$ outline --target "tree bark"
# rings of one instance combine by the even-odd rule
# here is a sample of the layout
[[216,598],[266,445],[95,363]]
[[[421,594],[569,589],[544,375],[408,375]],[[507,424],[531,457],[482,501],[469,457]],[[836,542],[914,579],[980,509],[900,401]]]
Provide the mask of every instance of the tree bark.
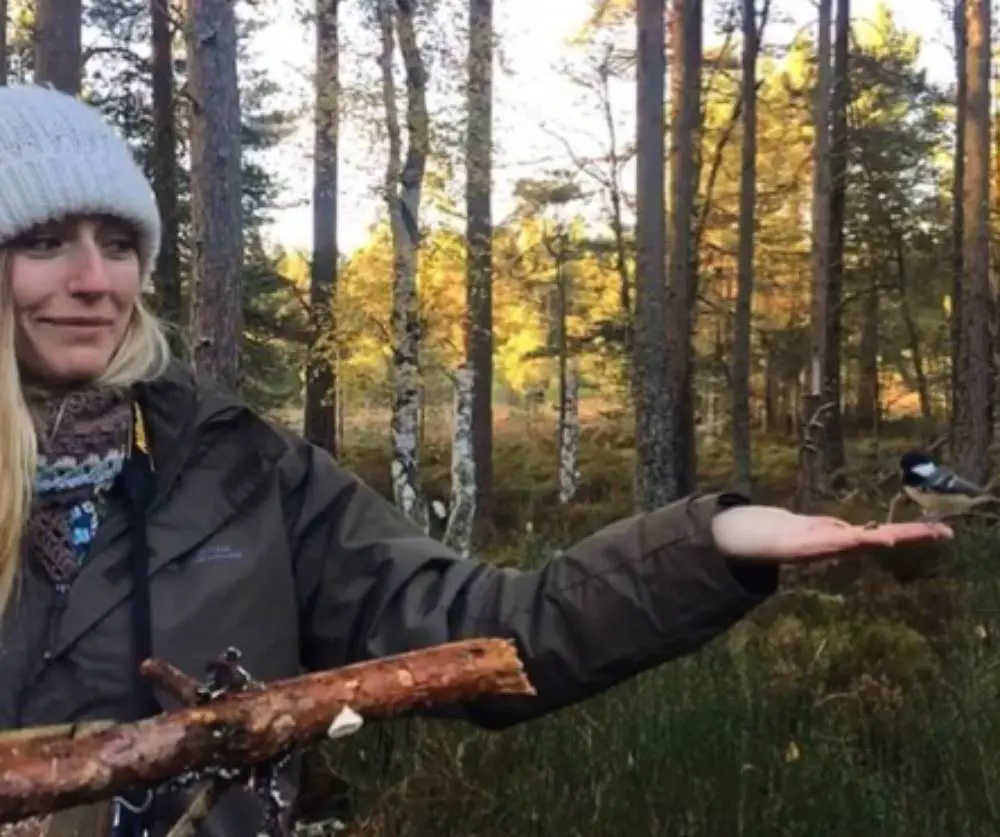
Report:
[[798,489],[796,495],[796,505],[799,510],[807,510],[812,504],[822,484],[825,410],[824,397],[828,332],[829,303],[828,299],[830,243],[830,173],[829,150],[831,19],[831,0],[819,0],[817,63],[818,67],[814,91],[814,122],[815,138],[813,151],[812,272],[810,311],[811,342],[806,395],[803,399],[802,434]]
[[465,558],[471,557],[474,521],[477,501],[476,486],[476,465],[474,448],[473,397],[475,383],[474,370],[463,364],[456,371],[454,385],[455,392],[454,397],[451,470],[451,502],[443,542]]
[[[292,749],[323,738],[340,711],[346,706],[366,718],[384,718],[430,703],[459,703],[484,695],[534,695],[512,642],[498,639],[472,639],[268,684],[265,689],[224,696],[205,705],[177,709],[136,723],[121,724],[69,738],[49,736],[0,745],[0,824],[101,800],[137,786],[152,787],[188,773],[210,767],[236,769],[273,760]],[[164,665],[147,661],[143,672],[154,673]]]
[[956,417],[956,466],[967,478],[982,483],[988,482],[990,466],[989,448],[992,440],[994,371],[993,316],[995,302],[990,285],[989,240],[990,76],[991,51],[990,0],[965,0],[967,103],[965,125],[963,200],[963,272],[958,390]]
[[[397,7],[393,0],[380,0],[379,15],[382,40],[382,80],[389,146],[385,183],[385,195],[394,245],[392,311],[393,355],[392,360],[393,399],[391,427],[392,445],[392,477],[395,502],[409,518],[426,531],[428,526],[428,512],[419,474],[420,419],[421,388],[419,363],[420,333],[417,267],[419,248],[419,211],[429,143],[428,116],[426,101],[426,72],[416,39],[412,5],[400,3]],[[397,35],[405,69],[406,91],[407,152],[404,163],[393,69],[394,44]]]
[[37,0],[35,8],[34,37],[34,82],[40,84],[48,83],[59,90],[77,96],[81,89],[82,63],[82,0]]
[[667,504],[677,491],[673,442],[674,419],[666,371],[667,349],[665,322],[667,313],[665,235],[666,224],[664,155],[665,85],[664,0],[638,0],[637,4],[636,163],[636,303],[633,368],[633,396],[635,408],[637,468],[636,475],[636,505],[641,511]]
[[187,0],[186,36],[188,59],[188,85],[191,102],[191,232],[193,255],[193,291],[191,295],[191,337],[194,365],[199,374],[232,391],[240,389],[243,322],[242,281],[242,253],[241,118],[237,65],[237,36],[235,10],[232,0]]
[[312,323],[312,336],[307,364],[304,430],[308,440],[336,455],[337,451],[335,336],[334,304],[338,265],[337,223],[339,100],[339,65],[338,0],[315,0],[316,64],[314,130],[313,246],[310,286],[310,312]]
[[153,186],[162,222],[162,236],[160,252],[154,272],[158,316],[178,330],[170,336],[174,352],[181,356],[181,343],[179,336],[184,326],[184,319],[180,262],[178,249],[179,231],[179,214],[177,160],[177,142],[171,21],[168,0],[150,0],[152,39],[152,63],[151,70],[153,135],[152,162]]
[[466,166],[467,314],[466,332],[468,365],[473,375],[472,441],[475,460],[477,519],[488,528],[493,518],[492,416],[493,359],[492,326],[492,217],[491,211],[492,157],[493,0],[469,0],[469,21]]
[[754,238],[756,223],[757,94],[756,87],[756,68],[758,49],[755,0],[743,0],[742,15],[742,136],[741,153],[737,295],[732,370],[732,423],[735,476],[737,484],[747,491],[751,490],[752,474],[750,399],[752,306],[754,277]]
[[965,127],[968,102],[966,64],[966,39],[965,0],[956,0],[953,9],[953,22],[957,87],[956,94],[956,126],[952,191],[952,291],[950,323],[951,327],[951,396],[950,447],[953,458],[957,453],[956,423],[959,413],[959,366],[963,352],[961,336],[962,314],[964,217],[963,190],[965,175]]
[[692,343],[697,291],[697,249],[694,243],[695,202],[698,188],[697,164],[700,121],[702,0],[673,0],[670,30],[672,39],[671,85],[670,212],[671,245],[668,258],[667,349],[668,383],[673,414],[673,455],[675,474],[672,499],[695,490],[697,463],[697,445],[694,416],[694,356]]
[[8,17],[9,13],[8,5],[8,0],[0,0],[0,86],[7,86],[9,77],[8,40],[7,32],[9,23]]
[[[849,81],[850,0],[836,0],[836,18],[833,51],[830,142],[829,252],[827,295],[826,346],[823,401],[831,405],[825,418],[822,448],[823,469],[827,475],[834,475],[846,465],[841,412],[841,349],[842,337],[846,199],[847,195],[848,124],[847,111],[850,98]],[[835,478],[830,487],[837,487]]]

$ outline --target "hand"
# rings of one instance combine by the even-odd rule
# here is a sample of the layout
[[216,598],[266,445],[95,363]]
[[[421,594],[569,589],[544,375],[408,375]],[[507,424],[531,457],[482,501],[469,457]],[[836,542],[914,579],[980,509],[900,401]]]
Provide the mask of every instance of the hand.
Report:
[[729,508],[716,515],[712,522],[711,530],[718,549],[729,556],[768,562],[780,562],[826,558],[856,549],[895,546],[904,543],[953,539],[953,530],[946,525],[915,521],[881,525],[869,528],[852,524],[834,517],[800,515],[778,507],[749,505]]

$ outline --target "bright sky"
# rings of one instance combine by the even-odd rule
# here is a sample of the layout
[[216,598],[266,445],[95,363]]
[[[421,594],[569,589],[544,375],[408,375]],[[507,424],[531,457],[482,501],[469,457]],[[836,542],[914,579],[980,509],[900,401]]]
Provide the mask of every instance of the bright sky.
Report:
[[[588,149],[587,134],[601,142],[606,134],[596,112],[580,107],[578,96],[556,67],[570,55],[564,43],[580,27],[591,7],[591,0],[494,0],[499,39],[509,73],[495,74],[495,167],[494,218],[502,218],[511,208],[510,187],[519,176],[539,176],[550,166],[571,165],[564,145],[552,136],[553,131],[570,140],[578,153]],[[272,236],[287,247],[311,248],[311,135],[307,127],[275,157],[274,164],[289,186],[286,199],[290,206],[277,214]],[[345,253],[363,243],[380,205],[370,189],[381,179],[381,172],[358,163],[358,148],[345,147],[349,138],[343,137],[340,180],[339,229],[340,249]],[[260,59],[288,81],[289,96],[309,96],[308,75],[312,71],[313,45],[311,33],[293,20],[279,16],[257,49]],[[932,79],[948,84],[955,76],[950,55],[951,29],[937,0],[886,0],[897,20],[923,38],[924,63]],[[768,25],[764,43],[785,44],[796,29],[814,26],[815,6],[811,0],[772,0],[772,8],[793,22],[785,26]],[[635,106],[627,88],[614,101],[625,130],[630,130]],[[872,16],[878,0],[852,0],[852,17],[856,27]]]

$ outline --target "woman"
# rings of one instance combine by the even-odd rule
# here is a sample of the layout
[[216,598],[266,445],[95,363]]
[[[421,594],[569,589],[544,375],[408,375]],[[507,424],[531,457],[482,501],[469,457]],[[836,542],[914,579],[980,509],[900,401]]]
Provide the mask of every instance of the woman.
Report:
[[[946,527],[904,523],[870,530],[754,505],[737,494],[695,496],[609,526],[536,571],[513,574],[459,558],[412,526],[396,508],[337,465],[325,452],[268,423],[233,396],[194,380],[186,368],[170,359],[164,336],[140,299],[157,254],[161,231],[152,191],[124,142],[95,110],[53,90],[19,85],[0,89],[0,546],[0,730],[96,718],[130,720],[173,706],[166,696],[150,693],[135,668],[151,652],[198,677],[208,659],[230,644],[241,648],[248,670],[265,681],[473,635],[515,637],[538,695],[530,699],[488,699],[447,712],[483,727],[502,728],[583,700],[646,669],[694,651],[732,625],[776,589],[778,562],[824,556],[858,547],[951,536]],[[203,834],[253,835],[262,811],[248,793],[234,791],[220,803]],[[162,833],[180,801],[166,798],[118,833]]]

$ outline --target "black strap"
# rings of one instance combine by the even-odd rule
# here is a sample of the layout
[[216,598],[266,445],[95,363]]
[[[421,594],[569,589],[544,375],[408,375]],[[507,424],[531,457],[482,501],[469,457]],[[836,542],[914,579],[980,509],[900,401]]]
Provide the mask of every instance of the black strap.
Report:
[[[122,478],[123,493],[129,525],[131,566],[133,586],[132,599],[132,633],[133,719],[138,720],[158,714],[161,710],[149,680],[139,672],[142,662],[152,656],[152,628],[149,568],[150,554],[146,526],[146,513],[153,498],[155,489],[155,475],[150,457],[134,440],[145,434],[145,428],[138,425],[143,421],[141,411],[135,411],[135,425],[131,452],[123,467]],[[124,796],[124,806],[119,803],[119,812],[122,816],[115,830],[116,837],[138,837],[147,833],[152,806],[147,804],[147,793]]]
[[132,597],[132,643],[133,673],[135,692],[135,718],[140,719],[160,712],[150,681],[140,674],[139,667],[143,661],[152,656],[152,631],[149,568],[150,554],[146,530],[146,512],[153,498],[154,476],[148,454],[135,448],[125,463],[122,476],[129,520],[133,590]]

